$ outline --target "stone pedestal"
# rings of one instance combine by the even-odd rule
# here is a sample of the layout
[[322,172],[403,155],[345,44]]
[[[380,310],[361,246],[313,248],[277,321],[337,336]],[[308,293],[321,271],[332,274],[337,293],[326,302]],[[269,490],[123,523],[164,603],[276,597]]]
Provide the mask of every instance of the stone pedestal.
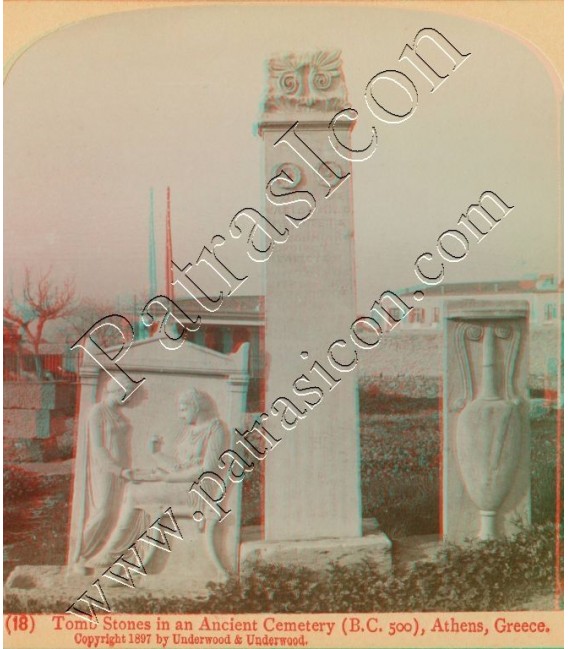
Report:
[[277,541],[269,542],[262,540],[260,528],[244,528],[242,532],[242,541],[240,553],[240,573],[246,573],[254,569],[257,562],[287,566],[299,566],[321,571],[328,569],[335,563],[346,566],[370,559],[387,572],[392,569],[392,543],[385,534],[380,531],[374,519],[363,520],[363,536],[354,538],[303,540],[297,541]]
[[[329,361],[329,350],[357,318],[355,300],[351,163],[337,154],[330,142],[329,120],[349,105],[338,51],[300,55],[285,55],[269,61],[268,89],[260,131],[265,143],[266,213],[276,245],[266,268],[266,412],[282,415],[282,396],[297,408],[282,427],[282,442],[265,458],[263,536],[243,543],[240,556],[242,571],[256,561],[324,568],[332,562],[353,563],[367,557],[390,569],[390,541],[378,529],[363,535],[360,484],[360,461],[356,364],[350,344],[340,343],[335,347],[342,369]],[[335,133],[343,145],[349,148],[351,120],[337,120]]]
[[56,404],[56,388],[54,383],[7,382],[4,387],[4,410],[3,414],[4,424],[4,436],[13,438],[46,439],[50,436],[50,423],[51,413],[54,409]]
[[4,409],[11,409],[53,410],[56,406],[56,383],[32,382],[22,382],[6,382],[4,386]]
[[475,537],[490,539],[514,533],[518,522],[530,523],[530,440],[527,378],[528,303],[520,301],[494,302],[474,300],[449,302],[446,307],[445,320],[444,428],[443,533],[446,539],[456,542]]
[[73,424],[76,385],[63,383],[22,381],[16,382],[7,381],[4,386],[4,403],[3,407],[4,439],[3,443],[6,461],[15,463],[26,462],[46,462],[59,456],[58,446],[65,445],[70,441]]

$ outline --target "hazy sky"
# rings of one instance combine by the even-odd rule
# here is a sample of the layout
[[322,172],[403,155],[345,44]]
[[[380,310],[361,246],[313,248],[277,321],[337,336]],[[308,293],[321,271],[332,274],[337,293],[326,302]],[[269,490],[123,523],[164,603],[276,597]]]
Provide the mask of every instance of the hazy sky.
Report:
[[[149,191],[155,188],[159,281],[163,283],[163,221],[166,186],[172,190],[174,258],[180,266],[193,261],[215,233],[227,236],[228,222],[240,208],[251,207],[264,211],[263,142],[255,133],[264,93],[266,58],[277,52],[341,49],[350,104],[367,117],[363,94],[369,79],[382,70],[397,69],[412,76],[419,90],[419,106],[411,118],[399,125],[386,125],[369,116],[364,123],[377,125],[379,148],[371,160],[354,165],[353,178],[358,306],[360,312],[382,290],[417,284],[412,265],[419,254],[433,249],[440,233],[455,226],[461,214],[485,190],[493,190],[515,207],[504,222],[478,245],[474,244],[465,261],[447,267],[446,282],[509,279],[524,275],[558,272],[560,243],[560,156],[559,101],[554,82],[536,54],[513,36],[481,23],[435,13],[379,7],[275,6],[180,7],[145,10],[92,19],[51,34],[30,48],[12,68],[5,85],[5,277],[18,288],[25,265],[39,271],[51,266],[59,277],[74,275],[81,294],[111,299],[118,295],[147,295]],[[422,27],[435,27],[471,57],[434,93],[429,93],[409,66],[397,61],[404,47]],[[249,263],[243,251],[235,248],[235,266],[250,274],[241,294],[261,292],[260,265]]]

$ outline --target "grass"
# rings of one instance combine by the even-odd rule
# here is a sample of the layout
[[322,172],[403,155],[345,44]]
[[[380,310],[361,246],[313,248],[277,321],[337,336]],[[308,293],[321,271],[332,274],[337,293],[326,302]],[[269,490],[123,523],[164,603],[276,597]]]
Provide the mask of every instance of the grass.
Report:
[[66,559],[68,528],[70,509],[70,475],[42,475],[26,471],[16,466],[6,465],[4,469],[4,581],[15,566],[40,564],[63,565]]
[[439,448],[438,411],[430,408],[410,414],[361,415],[361,438],[362,460],[361,465],[363,516],[376,518],[380,527],[389,537],[394,538],[420,534],[436,534],[439,528]]
[[[563,446],[557,450],[556,420],[553,413],[546,417],[531,421],[531,483],[532,523],[539,524],[554,521],[556,513],[557,461],[557,456],[563,457]],[[559,413],[560,418],[558,425],[563,431],[563,413]],[[563,494],[563,472],[561,472],[560,493]]]

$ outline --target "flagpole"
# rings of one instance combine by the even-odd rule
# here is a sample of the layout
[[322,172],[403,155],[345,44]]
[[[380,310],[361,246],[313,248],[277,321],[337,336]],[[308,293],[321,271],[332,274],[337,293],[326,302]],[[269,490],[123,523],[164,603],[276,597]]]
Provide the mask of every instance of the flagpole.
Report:
[[169,299],[173,299],[173,277],[172,258],[173,256],[171,230],[171,195],[170,188],[168,185],[167,190],[167,199],[166,222],[166,255],[165,262],[166,266],[165,271],[165,282],[166,280],[165,294]]
[[150,296],[155,296],[157,293],[157,280],[156,257],[155,227],[154,218],[154,191],[152,187],[150,190],[150,203],[149,226],[149,249],[148,253],[149,257],[149,290]]

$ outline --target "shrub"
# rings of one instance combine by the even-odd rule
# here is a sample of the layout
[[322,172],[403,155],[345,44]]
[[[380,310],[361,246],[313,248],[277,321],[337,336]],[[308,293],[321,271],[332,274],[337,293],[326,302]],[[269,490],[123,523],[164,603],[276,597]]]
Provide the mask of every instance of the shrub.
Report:
[[5,519],[4,542],[4,572],[6,577],[15,566],[23,564],[35,565],[49,563],[56,564],[65,562],[66,544],[70,504],[70,475],[44,475],[26,470],[18,466],[6,465],[4,469],[4,507]]
[[[311,569],[257,564],[251,574],[231,578],[223,585],[209,585],[209,597],[203,600],[179,597],[156,599],[149,594],[117,601],[113,610],[120,612],[153,613],[270,613],[453,611],[510,610],[538,595],[551,595],[554,587],[555,526],[547,525],[521,529],[513,538],[482,542],[470,541],[462,546],[444,545],[434,561],[418,563],[406,571],[396,574],[385,574],[374,562],[363,562],[350,566],[333,565],[330,569],[319,573]],[[5,599],[5,612],[55,612],[66,609],[69,604],[31,600],[26,603],[13,596]]]
[[18,502],[35,496],[41,484],[41,477],[34,473],[14,465],[4,465],[4,496],[7,508],[12,503],[16,504]]

